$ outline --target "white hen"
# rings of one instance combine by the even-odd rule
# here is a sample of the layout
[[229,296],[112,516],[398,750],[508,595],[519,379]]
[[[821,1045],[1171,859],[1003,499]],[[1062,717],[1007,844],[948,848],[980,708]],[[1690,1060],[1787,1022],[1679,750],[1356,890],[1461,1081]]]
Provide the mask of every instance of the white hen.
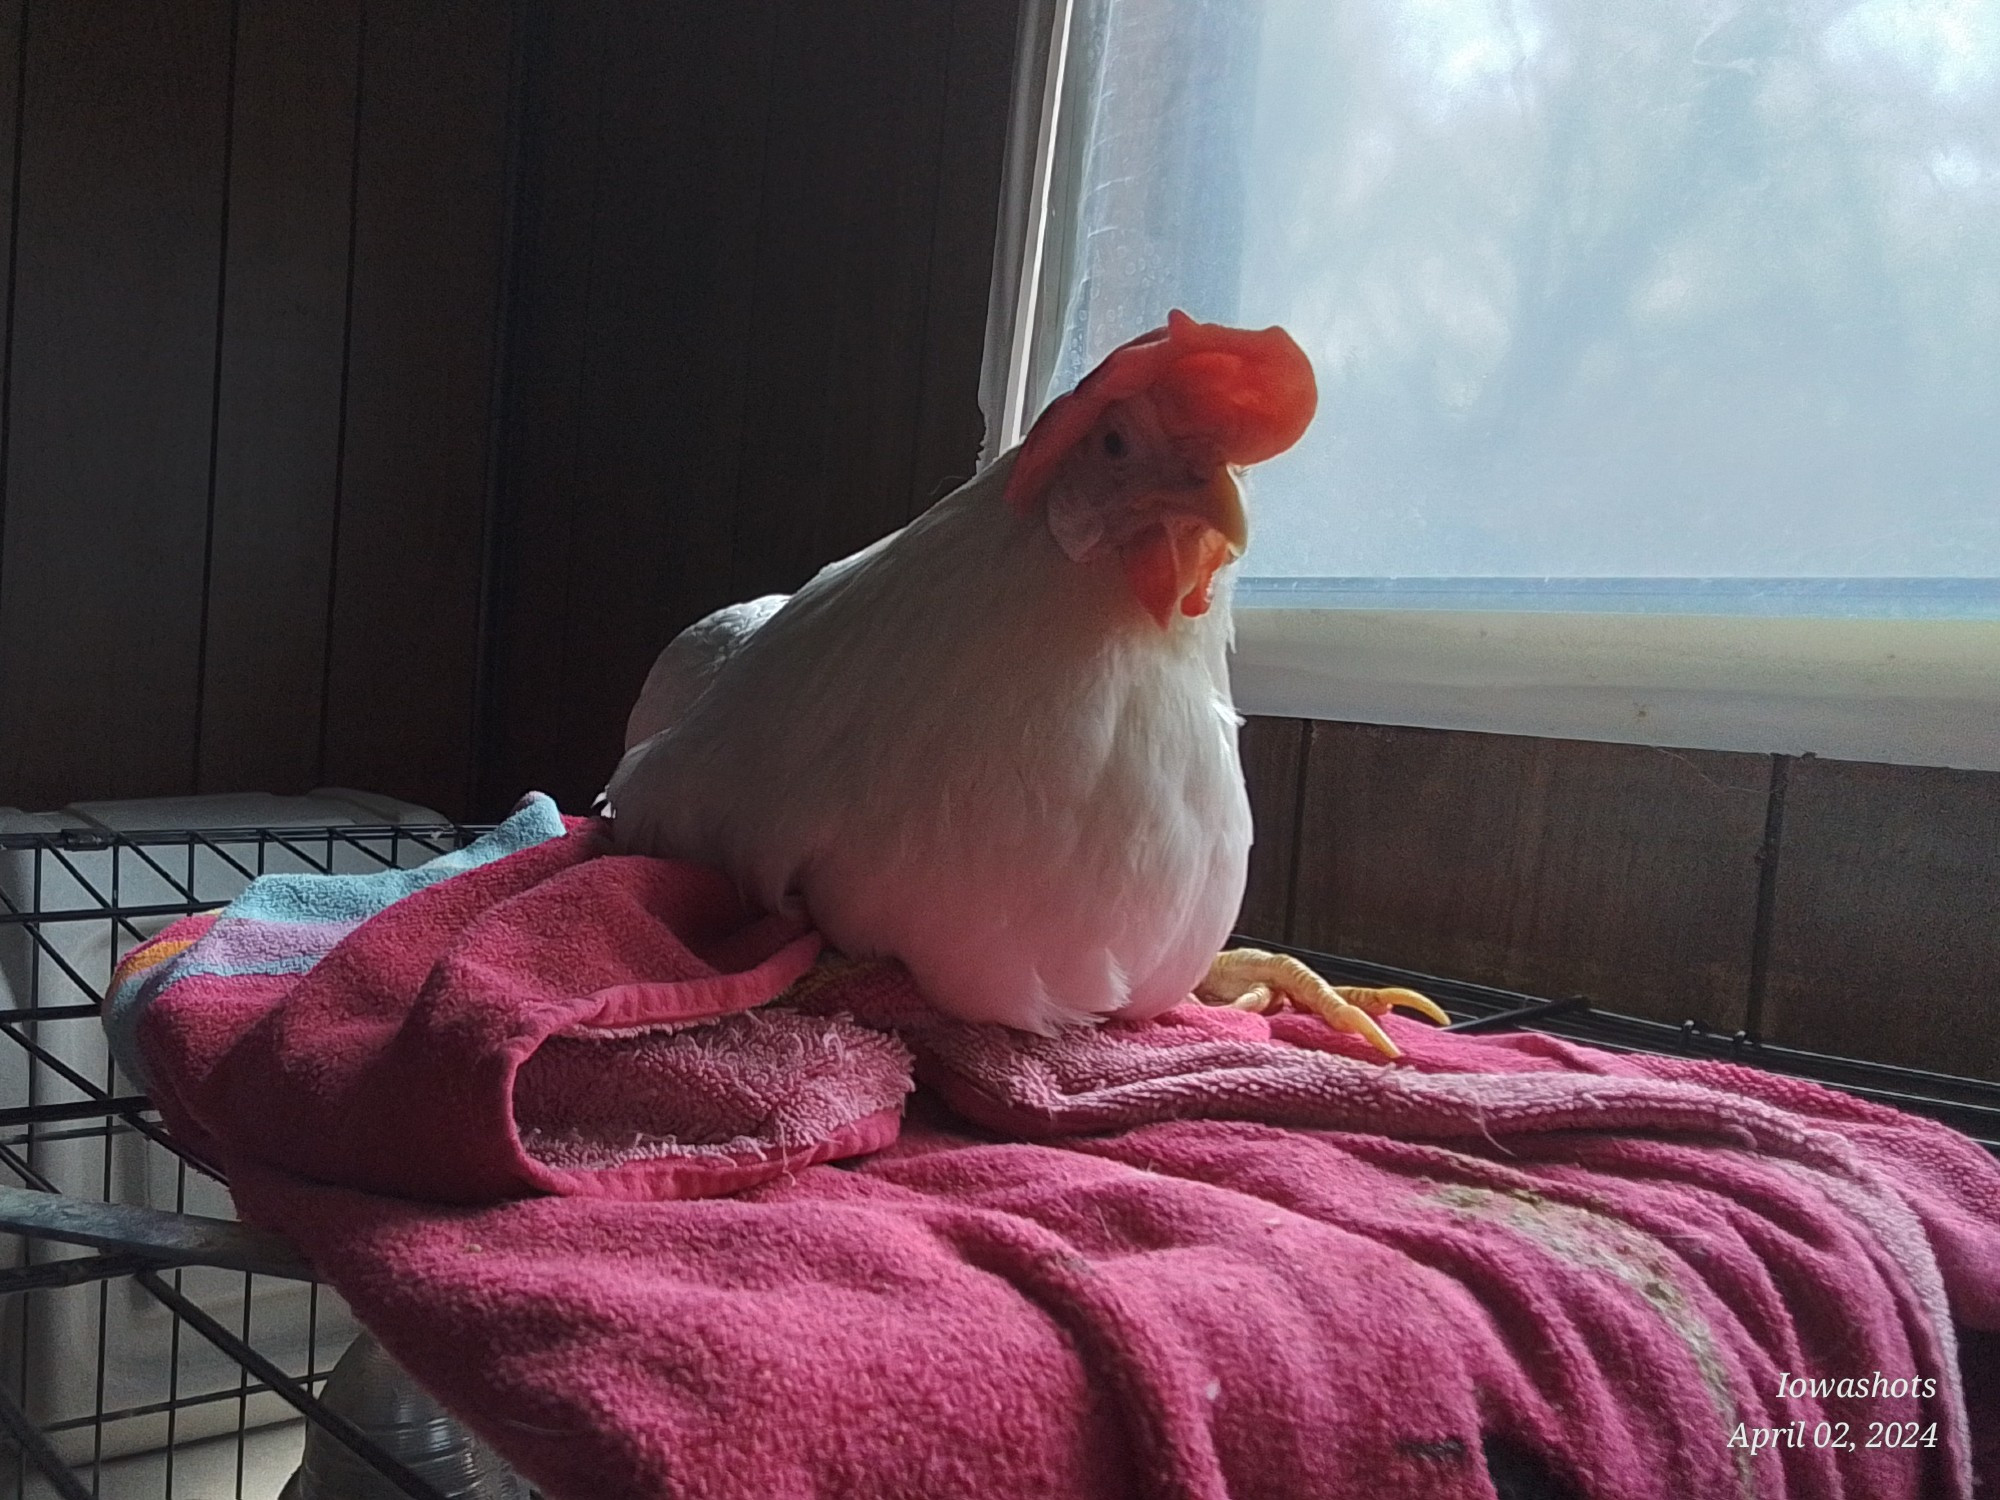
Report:
[[1182,1002],[1199,986],[1209,998],[1261,1007],[1288,995],[1395,1052],[1369,1017],[1408,992],[1333,991],[1289,960],[1219,954],[1240,905],[1252,833],[1225,663],[1231,632],[1226,566],[1246,541],[1234,470],[1288,448],[1312,417],[1311,366],[1281,329],[1252,332],[1196,323],[1176,313],[1166,327],[1124,346],[1042,416],[1025,443],[898,532],[823,570],[794,596],[732,607],[690,628],[663,653],[631,718],[631,742],[607,789],[621,849],[715,863],[766,908],[802,909],[841,952],[901,959],[931,1001],[954,1017],[1041,1031],[1113,1015],[1139,1020]]

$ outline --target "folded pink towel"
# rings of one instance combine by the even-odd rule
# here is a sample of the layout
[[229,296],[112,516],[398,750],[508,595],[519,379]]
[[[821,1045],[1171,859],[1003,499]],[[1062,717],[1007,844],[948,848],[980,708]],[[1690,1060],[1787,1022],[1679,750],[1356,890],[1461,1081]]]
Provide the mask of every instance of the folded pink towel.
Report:
[[[939,1020],[893,965],[813,961],[812,937],[741,910],[706,871],[608,857],[587,828],[413,893],[355,927],[307,974],[209,974],[188,929],[136,1026],[162,1113],[223,1161],[245,1214],[296,1241],[406,1366],[553,1496],[1082,1495],[1492,1497],[1482,1449],[1495,1439],[1532,1453],[1589,1499],[1970,1496],[1974,1447],[1954,1325],[2000,1333],[2000,1167],[1951,1131],[1801,1083],[1717,1064],[1609,1055],[1535,1036],[1475,1040],[1393,1021],[1408,1062],[1388,1067],[1313,1022],[1183,1007],[1156,1022],[1041,1038]],[[921,1102],[892,1141],[913,1058]],[[844,1168],[810,1163],[883,1147]]]
[[285,962],[305,926],[224,914],[174,926],[123,961],[113,1000],[171,961],[136,1024],[154,1103],[191,1148],[232,1164],[249,1155],[310,1179],[442,1202],[483,1202],[533,1191],[645,1198],[723,1193],[835,1156],[875,1149],[893,1139],[909,1078],[908,1052],[891,1036],[844,1021],[749,1011],[775,996],[812,965],[820,939],[799,922],[749,913],[719,871],[610,853],[599,828],[587,825],[413,893],[366,919],[302,975]]

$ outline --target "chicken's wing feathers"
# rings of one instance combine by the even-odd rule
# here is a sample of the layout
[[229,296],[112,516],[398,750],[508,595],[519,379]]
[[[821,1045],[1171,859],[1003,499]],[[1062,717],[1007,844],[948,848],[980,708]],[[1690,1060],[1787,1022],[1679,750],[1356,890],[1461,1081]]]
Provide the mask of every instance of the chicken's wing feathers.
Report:
[[752,634],[776,614],[790,596],[774,594],[721,608],[684,629],[663,649],[653,665],[628,720],[624,744],[627,750],[681,720],[722,668]]

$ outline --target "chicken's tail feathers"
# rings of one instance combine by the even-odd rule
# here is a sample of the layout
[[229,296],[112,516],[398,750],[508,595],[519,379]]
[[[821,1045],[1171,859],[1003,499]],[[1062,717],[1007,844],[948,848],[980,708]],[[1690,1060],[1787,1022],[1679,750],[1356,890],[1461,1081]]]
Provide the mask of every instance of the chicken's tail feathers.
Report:
[[[634,841],[644,835],[642,820],[628,812],[633,803],[642,803],[647,799],[626,797],[635,778],[640,772],[652,748],[667,731],[661,731],[632,746],[625,751],[593,806],[593,811],[613,822],[619,847],[630,850]],[[620,820],[621,801],[628,808],[627,816]]]
[[625,740],[628,749],[682,720],[715,677],[744,644],[784,606],[790,596],[772,594],[718,609],[682,630],[660,652],[628,717]]

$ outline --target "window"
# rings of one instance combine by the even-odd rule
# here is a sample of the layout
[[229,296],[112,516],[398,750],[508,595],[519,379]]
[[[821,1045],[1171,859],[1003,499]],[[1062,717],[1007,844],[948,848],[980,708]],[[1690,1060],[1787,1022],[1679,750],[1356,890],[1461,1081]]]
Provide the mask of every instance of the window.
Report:
[[1036,18],[1048,40],[1016,109],[1025,192],[1015,193],[1006,375],[988,386],[1012,431],[1116,344],[1181,306],[1199,318],[1288,328],[1315,360],[1323,401],[1306,440],[1252,478],[1253,540],[1239,583],[1238,699],[1247,710],[2000,768],[2000,4],[1971,0],[1060,0]]

